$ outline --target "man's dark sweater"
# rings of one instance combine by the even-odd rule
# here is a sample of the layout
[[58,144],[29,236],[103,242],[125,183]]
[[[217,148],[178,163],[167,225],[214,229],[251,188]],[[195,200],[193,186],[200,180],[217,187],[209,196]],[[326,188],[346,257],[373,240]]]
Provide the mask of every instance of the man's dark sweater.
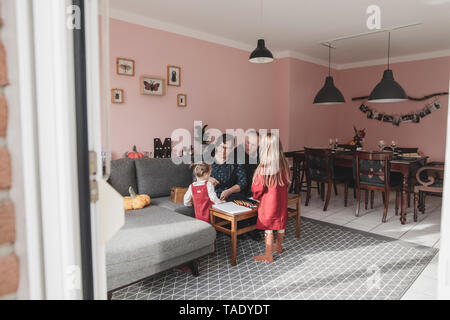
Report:
[[244,161],[243,166],[246,174],[247,180],[247,184],[243,192],[247,197],[252,197],[251,187],[254,173],[258,167],[259,161],[259,151],[253,156],[246,153],[243,145],[238,145],[234,150],[234,159],[235,163],[239,163],[238,154],[241,158],[244,154]]

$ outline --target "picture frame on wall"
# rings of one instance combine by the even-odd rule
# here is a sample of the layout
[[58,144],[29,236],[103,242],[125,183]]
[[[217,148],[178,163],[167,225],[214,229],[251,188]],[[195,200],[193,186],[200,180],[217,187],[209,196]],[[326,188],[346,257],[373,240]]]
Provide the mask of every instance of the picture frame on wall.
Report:
[[145,76],[145,75],[140,77],[140,90],[141,94],[145,95],[164,96],[165,94],[165,80],[160,78],[149,76]]
[[187,107],[187,95],[185,94],[178,94],[177,97],[177,106],[180,107]]
[[167,82],[169,86],[177,86],[177,87],[181,86],[181,67],[169,65],[168,67],[167,65]]
[[131,77],[135,76],[135,61],[131,59],[123,58],[117,58],[116,61],[116,70],[117,74]]
[[113,88],[115,89],[111,89],[111,103],[118,104],[123,104],[124,102],[124,91],[123,89]]

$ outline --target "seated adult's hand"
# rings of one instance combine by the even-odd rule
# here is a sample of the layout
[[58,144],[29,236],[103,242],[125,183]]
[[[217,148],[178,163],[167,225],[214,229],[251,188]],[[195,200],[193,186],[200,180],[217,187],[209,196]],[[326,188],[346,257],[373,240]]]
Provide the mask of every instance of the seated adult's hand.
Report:
[[221,193],[220,200],[225,201],[226,201],[229,196],[233,193],[230,189],[226,189],[228,190],[225,190]]
[[209,183],[210,181],[213,185],[215,187],[221,183],[216,179],[212,177],[210,177],[209,179]]

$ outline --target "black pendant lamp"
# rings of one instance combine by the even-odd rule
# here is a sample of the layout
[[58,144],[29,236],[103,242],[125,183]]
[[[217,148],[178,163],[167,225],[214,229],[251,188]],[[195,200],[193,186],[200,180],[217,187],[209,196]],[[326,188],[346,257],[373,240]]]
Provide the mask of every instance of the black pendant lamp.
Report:
[[258,42],[257,47],[251,54],[249,58],[249,61],[253,63],[268,63],[273,61],[274,59],[272,54],[265,46],[265,40],[263,39],[259,39]]
[[[274,59],[272,53],[266,48],[264,39],[259,39],[257,43],[257,48],[251,53],[249,58],[249,62],[254,63],[268,63],[273,61]],[[261,0],[261,7],[260,28],[262,28],[263,5],[263,0]]]
[[378,103],[397,102],[403,101],[407,100],[407,96],[404,90],[399,83],[397,83],[394,79],[392,70],[389,69],[390,43],[390,33],[389,31],[388,50],[388,62],[387,69],[384,71],[382,79],[376,86],[371,93],[368,100],[370,102]]
[[332,104],[340,104],[345,103],[345,99],[339,89],[334,85],[334,81],[331,75],[331,44],[328,44],[329,50],[329,74],[326,78],[324,86],[320,90],[317,94],[314,100],[313,104],[321,104],[325,105]]

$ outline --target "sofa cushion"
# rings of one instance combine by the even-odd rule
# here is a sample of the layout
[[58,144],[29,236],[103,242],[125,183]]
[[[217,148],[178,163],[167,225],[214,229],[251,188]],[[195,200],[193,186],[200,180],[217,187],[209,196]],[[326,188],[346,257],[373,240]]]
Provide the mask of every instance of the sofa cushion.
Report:
[[157,197],[159,198],[152,199],[151,205],[158,206],[168,209],[172,211],[175,211],[176,209],[184,207],[184,204],[182,203],[175,203],[170,200],[170,197]]
[[109,179],[109,183],[123,196],[129,196],[129,187],[132,186],[135,191],[138,191],[137,187],[136,172],[135,163],[133,159],[124,158],[111,161],[111,174]]
[[203,221],[181,215],[163,207],[152,205],[148,207],[140,210],[132,211],[126,213],[125,225],[121,229],[107,244],[106,249],[106,259],[107,265],[111,265],[134,261],[138,264],[143,259],[149,264],[157,264],[195,251],[206,247],[214,243],[216,235],[215,229],[209,224]]
[[193,206],[188,206],[190,207],[185,206],[175,209],[175,213],[176,212],[183,215],[195,218],[195,211]]
[[195,212],[193,206],[184,206],[184,204],[180,203],[175,203],[170,200],[170,197],[158,197],[160,198],[152,199],[152,205],[160,206],[171,210],[183,215],[195,218]]
[[150,159],[135,159],[137,183],[139,193],[148,194],[153,198],[169,196],[170,194],[171,187],[175,186],[180,187],[188,187],[192,180],[192,175],[191,170],[188,164],[183,164],[177,165],[172,162],[172,160],[167,158],[163,159],[152,158]]

